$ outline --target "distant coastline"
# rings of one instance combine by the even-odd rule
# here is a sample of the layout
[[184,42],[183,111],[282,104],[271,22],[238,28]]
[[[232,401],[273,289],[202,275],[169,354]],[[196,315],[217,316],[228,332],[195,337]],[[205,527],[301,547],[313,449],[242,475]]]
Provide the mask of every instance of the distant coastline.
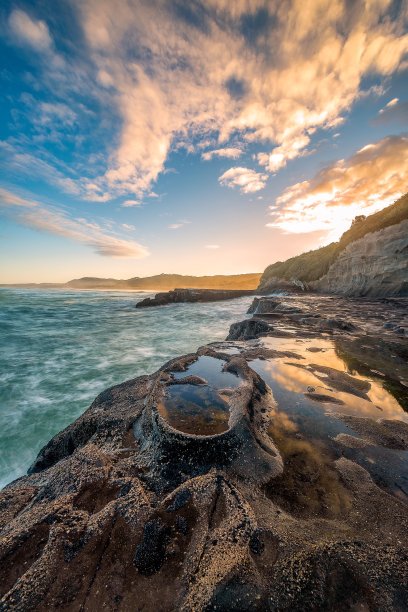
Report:
[[76,290],[133,291],[169,291],[177,288],[190,289],[255,290],[259,283],[262,273],[248,273],[249,274],[201,276],[194,276],[174,274],[162,274],[149,277],[136,277],[128,279],[120,279],[89,277],[85,277],[71,280],[65,283],[24,283],[0,284],[0,288],[41,289],[47,290],[52,289]]

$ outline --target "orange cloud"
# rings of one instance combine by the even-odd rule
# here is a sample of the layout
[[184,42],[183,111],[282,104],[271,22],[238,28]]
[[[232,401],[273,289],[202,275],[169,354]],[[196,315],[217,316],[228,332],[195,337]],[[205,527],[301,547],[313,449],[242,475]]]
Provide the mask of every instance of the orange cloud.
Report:
[[387,76],[399,69],[408,50],[408,36],[404,31],[408,15],[402,5],[399,13],[391,15],[394,5],[391,0],[372,2],[337,0],[317,0],[306,2],[287,0],[277,3],[258,0],[210,0],[205,3],[164,3],[157,0],[128,0],[118,3],[107,0],[76,0],[80,19],[103,97],[110,95],[122,118],[118,144],[113,146],[105,173],[92,182],[98,185],[100,197],[104,194],[144,193],[164,170],[164,165],[170,151],[183,141],[191,151],[210,135],[218,138],[219,151],[232,149],[231,140],[238,132],[242,141],[253,142],[265,148],[257,158],[268,172],[276,172],[289,161],[305,153],[312,133],[319,128],[327,129],[336,126],[361,93],[362,79],[367,75]]
[[295,184],[286,189],[271,208],[272,221],[266,226],[278,228],[291,233],[300,233],[324,230],[330,231],[333,238],[338,238],[348,227],[355,216],[362,213],[370,214],[390,204],[407,191],[408,179],[408,135],[387,137],[373,144],[368,144],[346,160],[343,159],[324,168],[311,180]]

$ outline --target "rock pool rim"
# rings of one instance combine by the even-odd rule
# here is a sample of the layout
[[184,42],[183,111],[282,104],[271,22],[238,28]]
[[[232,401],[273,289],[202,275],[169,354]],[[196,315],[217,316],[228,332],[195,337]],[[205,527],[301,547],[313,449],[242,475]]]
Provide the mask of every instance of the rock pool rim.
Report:
[[[146,399],[144,415],[150,415],[151,422],[167,437],[179,442],[183,440],[215,442],[234,437],[234,431],[238,429],[241,423],[246,417],[247,408],[251,398],[253,387],[253,382],[249,367],[244,359],[239,355],[229,355],[212,351],[188,355],[183,358],[177,358],[168,365],[155,382],[151,392]],[[242,381],[236,389],[232,389],[232,393],[227,402],[229,412],[228,427],[225,431],[219,433],[206,435],[196,434],[181,431],[173,426],[160,414],[158,406],[164,401],[166,387],[173,384],[180,385],[184,384],[181,379],[175,379],[171,377],[175,366],[181,366],[183,371],[187,371],[188,367],[197,361],[201,356],[209,356],[231,364],[237,368],[234,372]],[[213,388],[208,382],[208,387]]]

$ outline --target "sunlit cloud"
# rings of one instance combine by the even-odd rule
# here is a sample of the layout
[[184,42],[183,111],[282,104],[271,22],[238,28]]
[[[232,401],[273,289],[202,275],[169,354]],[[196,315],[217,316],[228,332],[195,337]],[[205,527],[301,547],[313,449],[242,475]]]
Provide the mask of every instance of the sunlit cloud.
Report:
[[4,189],[0,189],[0,209],[11,215],[14,220],[25,226],[69,239],[87,246],[100,255],[108,257],[129,258],[143,258],[149,254],[146,248],[134,241],[123,239],[106,231],[98,224],[82,218],[77,219],[70,217],[63,211],[55,207],[47,206],[35,200],[24,198]]
[[396,122],[404,124],[408,124],[408,101],[401,101],[397,98],[394,98],[387,103],[384,108],[380,109],[378,116],[374,119],[373,124],[376,125],[384,125]]
[[303,233],[326,229],[332,238],[337,238],[349,227],[352,220],[357,214],[370,214],[392,203],[406,191],[408,182],[408,135],[387,137],[373,144],[368,144],[346,160],[343,159],[324,168],[311,180],[295,184],[285,190],[270,209],[273,220],[266,226],[280,229],[290,233]]
[[214,244],[207,244],[209,245],[205,245],[205,249],[206,248],[210,250],[216,250],[220,248],[220,245]]
[[302,135],[281,145],[282,146],[277,147],[269,154],[263,153],[259,153],[257,157],[259,164],[265,167],[270,173],[275,173],[286,165],[288,161],[294,159],[307,153],[306,148],[310,141],[309,135]]
[[[50,95],[62,79],[69,79],[76,91],[89,93],[118,118],[115,135],[104,153],[104,168],[90,166],[76,179],[80,196],[102,202],[119,196],[139,198],[149,191],[165,167],[169,154],[183,143],[187,151],[201,151],[200,142],[215,142],[215,148],[202,154],[204,161],[216,157],[238,158],[237,136],[242,143],[257,147],[257,160],[269,174],[277,172],[292,160],[307,153],[312,135],[319,129],[330,129],[340,124],[355,101],[361,98],[364,77],[387,77],[403,67],[408,47],[408,37],[404,32],[407,16],[402,3],[399,10],[391,0],[370,3],[327,0],[303,3],[293,0],[274,3],[263,0],[228,2],[224,0],[165,2],[158,0],[128,0],[118,3],[107,0],[74,0],[88,55],[82,55],[80,64],[54,74],[44,62]],[[16,41],[57,57],[48,24],[21,10],[14,10],[8,18],[10,34]],[[95,186],[89,192],[86,182]]]
[[248,168],[242,167],[233,167],[222,174],[219,178],[220,184],[231,188],[238,187],[244,194],[253,193],[259,191],[265,187],[268,176],[267,174],[260,173]]
[[228,147],[226,148],[222,148],[208,151],[204,152],[201,156],[203,160],[208,161],[214,158],[214,157],[225,158],[237,159],[241,156],[243,152],[241,148],[237,147]]
[[393,98],[393,99],[389,101],[386,105],[386,107],[390,107],[394,106],[399,102],[399,98]]

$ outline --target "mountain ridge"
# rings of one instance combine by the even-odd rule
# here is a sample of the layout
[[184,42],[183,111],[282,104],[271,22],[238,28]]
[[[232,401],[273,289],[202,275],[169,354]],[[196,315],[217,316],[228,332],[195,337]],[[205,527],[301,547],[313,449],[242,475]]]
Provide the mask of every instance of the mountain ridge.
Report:
[[91,277],[83,277],[71,280],[66,283],[39,283],[1,284],[2,287],[38,288],[83,289],[140,290],[153,291],[157,290],[190,289],[241,289],[256,290],[262,273],[252,273],[229,275],[210,275],[198,276],[163,273],[147,277],[134,277],[127,279],[122,279]]

